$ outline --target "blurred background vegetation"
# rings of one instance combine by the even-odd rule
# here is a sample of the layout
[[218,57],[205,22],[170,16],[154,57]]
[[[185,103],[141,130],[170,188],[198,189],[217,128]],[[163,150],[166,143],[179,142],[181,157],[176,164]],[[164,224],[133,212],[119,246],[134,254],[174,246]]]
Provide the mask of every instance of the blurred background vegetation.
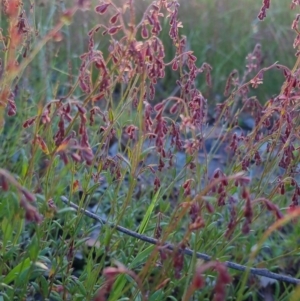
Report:
[[[204,77],[200,76],[198,82],[199,86],[211,105],[224,99],[223,93],[227,77],[233,69],[237,69],[242,76],[245,67],[245,58],[258,42],[262,45],[263,67],[268,66],[277,61],[282,64],[292,68],[295,61],[295,50],[292,45],[296,34],[291,30],[291,24],[296,15],[297,11],[290,10],[291,0],[273,0],[266,19],[262,22],[258,20],[257,16],[261,6],[261,0],[180,0],[179,18],[182,23],[181,34],[187,37],[189,50],[193,50],[198,59],[198,67],[204,62],[209,63],[213,68],[212,74],[213,84],[212,88],[206,88]],[[27,76],[23,83],[31,96],[37,101],[52,99],[68,91],[70,81],[75,81],[80,63],[79,56],[87,50],[88,39],[87,32],[98,23],[103,23],[108,16],[98,15],[91,9],[90,11],[78,12],[70,26],[64,27],[62,33],[62,40],[56,42],[52,41],[43,48],[26,72]],[[27,14],[29,21],[34,23],[38,31],[39,36],[44,36],[56,23],[63,10],[75,4],[73,0],[59,0],[54,1],[36,0],[35,5],[36,14]],[[282,74],[276,70],[267,72],[264,78],[265,82],[255,93],[261,102],[265,102],[269,97],[279,92],[283,79]],[[157,90],[162,92],[161,97],[167,97],[176,87],[177,76],[169,67],[166,78],[161,82]],[[160,37],[164,42],[167,60],[172,58],[174,51],[172,47],[166,29]],[[107,54],[109,42],[109,37],[102,37],[100,31],[96,37],[96,47]],[[137,22],[151,1],[136,0]],[[5,27],[5,18],[1,17],[1,27]],[[100,1],[92,0],[92,8],[97,5]],[[168,27],[167,20],[164,25]],[[117,1],[124,4],[122,0]]]

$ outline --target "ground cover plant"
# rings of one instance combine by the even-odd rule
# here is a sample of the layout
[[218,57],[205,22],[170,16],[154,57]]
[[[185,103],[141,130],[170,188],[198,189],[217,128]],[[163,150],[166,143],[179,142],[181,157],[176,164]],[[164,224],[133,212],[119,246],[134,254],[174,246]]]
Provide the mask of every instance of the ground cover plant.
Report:
[[[57,3],[2,0],[1,23],[0,128],[1,132],[0,205],[0,300],[297,300],[299,293],[299,194],[299,63],[299,1],[286,1],[292,39],[289,46],[291,67],[264,56],[263,42],[250,45],[241,61],[218,80],[222,67],[218,60],[216,66],[198,51],[193,50],[193,36],[181,35],[185,25],[180,20],[180,2],[174,0],[140,1],[62,1]],[[265,22],[277,3],[264,0],[256,12],[258,20]],[[268,83],[268,75],[275,73],[274,91]],[[288,46],[275,44],[281,50]],[[201,0],[190,5],[201,5]]]

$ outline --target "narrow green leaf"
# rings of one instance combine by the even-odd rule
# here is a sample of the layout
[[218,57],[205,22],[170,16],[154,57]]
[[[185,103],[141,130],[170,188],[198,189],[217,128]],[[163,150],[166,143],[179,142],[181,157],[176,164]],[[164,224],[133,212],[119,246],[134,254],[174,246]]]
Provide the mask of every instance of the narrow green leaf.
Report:
[[163,300],[164,292],[161,290],[159,290],[155,292],[150,296],[149,301]]
[[109,120],[112,124],[114,121],[114,115],[112,109],[109,109],[109,113],[108,111],[109,115]]
[[38,240],[36,235],[34,235],[31,240],[29,247],[28,245],[29,256],[30,258],[33,262],[36,261],[37,258],[39,253],[39,249]]
[[1,223],[1,226],[3,234],[3,238],[5,245],[8,241],[12,240],[12,231],[13,231],[11,223],[8,219],[4,217]]
[[41,276],[40,279],[41,286],[41,290],[44,298],[45,297],[48,295],[49,289],[49,285],[47,281],[44,276]]
[[117,300],[122,296],[122,292],[126,284],[126,276],[124,275],[119,275],[116,280],[113,286],[112,294],[111,299],[112,300]]
[[137,255],[131,263],[129,267],[130,269],[134,269],[139,263],[146,261],[146,260],[152,252],[153,251],[155,247],[154,245],[151,245],[149,246]]
[[3,283],[8,284],[14,281],[20,274],[29,269],[31,265],[31,261],[30,258],[27,258],[19,264],[9,272],[7,276],[4,278]]
[[78,279],[74,277],[73,280],[77,286],[80,292],[83,296],[86,296],[87,294],[86,289],[82,282]]
[[140,225],[140,227],[138,231],[139,234],[143,234],[145,231],[149,222],[151,215],[157,202],[160,189],[159,189],[154,196],[151,202]]

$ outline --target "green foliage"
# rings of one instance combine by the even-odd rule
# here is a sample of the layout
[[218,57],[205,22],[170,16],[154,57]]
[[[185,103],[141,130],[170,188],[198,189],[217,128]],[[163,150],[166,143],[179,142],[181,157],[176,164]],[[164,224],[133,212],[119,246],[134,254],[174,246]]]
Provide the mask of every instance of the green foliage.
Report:
[[[37,1],[33,4],[12,0],[3,2],[0,18],[1,63],[0,78],[0,300],[111,300],[235,300],[260,300],[271,292],[275,300],[296,300],[299,289],[289,282],[273,281],[267,290],[261,278],[250,274],[249,268],[265,268],[276,273],[290,274],[293,279],[299,278],[298,215],[299,180],[299,64],[293,46],[295,35],[299,37],[298,28],[290,29],[296,12],[288,9],[283,1],[274,0],[263,23],[256,19],[262,4],[251,0],[205,0],[175,1],[128,1],[128,7],[122,1]],[[225,261],[232,261],[248,267],[245,274],[226,268]],[[212,259],[207,263],[197,258],[196,252],[208,254]],[[136,237],[120,232],[117,225],[135,232]],[[145,235],[158,240],[156,246],[144,241]],[[84,210],[93,211],[103,222],[97,222]],[[248,117],[253,124],[250,131],[245,128]],[[193,251],[189,256],[182,255],[189,249]],[[228,85],[228,96],[223,96]]]

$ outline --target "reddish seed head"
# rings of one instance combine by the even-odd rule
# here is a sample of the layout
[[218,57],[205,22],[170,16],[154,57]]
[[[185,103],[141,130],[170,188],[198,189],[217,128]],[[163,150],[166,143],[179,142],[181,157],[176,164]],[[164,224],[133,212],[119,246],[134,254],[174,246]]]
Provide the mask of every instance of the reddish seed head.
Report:
[[280,194],[283,195],[285,194],[285,187],[283,183],[280,185]]
[[191,218],[192,223],[194,223],[196,220],[200,212],[200,208],[198,203],[192,203],[191,207],[190,208],[189,214]]
[[156,191],[160,188],[161,184],[159,178],[157,177],[155,177],[154,183],[155,191]]
[[229,284],[231,282],[231,278],[230,274],[229,274],[226,266],[222,263],[218,262],[216,265],[216,268],[219,274],[218,281],[224,285],[225,284]]
[[249,194],[248,190],[244,187],[242,191],[242,198],[244,199],[248,199],[249,198]]
[[205,205],[207,210],[209,213],[213,213],[214,212],[214,208],[212,204],[210,202],[206,201],[205,200]]
[[174,103],[170,109],[170,113],[172,114],[176,114],[178,111],[178,103],[175,103],[175,105]]
[[34,118],[31,118],[27,120],[23,123],[23,128],[26,128],[30,126],[35,122],[36,118],[37,117],[32,117]]
[[108,34],[113,35],[117,33],[122,27],[123,26],[114,26],[108,29]]
[[16,108],[11,106],[8,106],[7,116],[8,114],[8,116],[12,116],[16,115]]
[[162,249],[162,247],[159,251],[161,262],[163,262],[168,259],[168,258],[170,255],[170,251],[166,249]]
[[249,223],[246,219],[242,227],[242,233],[245,234],[249,234],[250,230],[250,228]]
[[283,218],[284,215],[283,214],[279,209],[276,205],[276,207],[274,213],[277,219],[279,219]]
[[143,24],[142,27],[141,34],[142,38],[147,39],[149,36],[148,30],[145,24]]
[[80,105],[76,105],[76,107],[77,107],[80,114],[85,114],[86,113],[86,109],[82,106]]
[[25,215],[25,219],[30,222],[34,222],[35,223],[40,224],[43,220],[42,216],[37,212],[36,208],[33,207],[33,206],[29,206],[31,207],[26,208]]
[[63,152],[59,152],[59,156],[60,158],[64,163],[66,166],[69,162],[68,157],[66,153],[62,151]]
[[265,198],[264,203],[267,209],[268,210],[273,212],[277,219],[281,219],[283,216],[283,215],[277,205],[273,204],[270,200],[266,199]]
[[81,10],[86,11],[84,10],[89,10],[89,9],[91,5],[91,1],[89,0],[78,0],[77,3],[78,6]]
[[163,102],[161,102],[159,103],[154,106],[154,110],[157,112],[162,110],[165,105],[165,103]]
[[173,265],[175,272],[175,278],[178,279],[181,277],[181,272],[183,268],[184,264],[184,257],[182,249],[180,248],[174,252]]
[[110,3],[106,3],[99,5],[95,7],[95,12],[100,14],[104,14],[106,12],[108,7],[109,7]]
[[120,14],[119,12],[117,13],[112,17],[111,16],[110,23],[113,24],[114,24],[118,21]]
[[200,273],[196,273],[193,279],[193,285],[195,289],[199,289],[203,287],[204,287],[205,283],[205,281],[203,277],[202,277]]
[[5,177],[6,176],[0,175],[0,186],[2,187],[3,191],[8,191],[9,187],[8,183]]
[[28,202],[23,195],[20,200],[20,205],[25,211],[25,219],[30,222],[41,223],[43,219],[41,215],[38,212],[36,208],[29,203]]
[[24,188],[21,189],[21,190],[27,201],[32,202],[34,202],[36,199],[34,195],[34,194],[31,193]]
[[292,199],[292,203],[296,205],[297,207],[298,203],[298,195],[295,193],[294,192]]
[[172,65],[172,70],[175,71],[178,69],[178,61],[175,59]]
[[50,209],[56,212],[57,211],[57,207],[54,202],[52,198],[48,200],[47,203],[47,204],[49,208]]
[[161,226],[159,225],[158,225],[155,230],[155,232],[154,236],[156,239],[160,239],[161,238],[162,230]]
[[50,123],[51,121],[51,120],[49,116],[49,112],[48,110],[44,112],[41,117],[41,120],[43,124]]
[[217,203],[219,207],[220,206],[224,206],[225,204],[225,200],[224,196],[221,195],[218,199]]
[[189,226],[189,230],[192,231],[197,230],[204,227],[205,225],[205,223],[202,217],[201,216],[197,216],[196,220],[191,224]]
[[77,153],[71,153],[70,155],[73,160],[73,161],[78,163],[82,161],[81,156]]
[[265,199],[264,201],[265,207],[266,205],[267,210],[272,211],[274,210],[275,206],[274,204],[269,201],[270,200]]
[[206,73],[206,82],[208,87],[212,87],[212,83],[211,74],[210,70],[207,70]]
[[113,267],[108,267],[103,270],[103,275],[108,278],[114,277],[118,275],[119,273],[120,275],[120,271],[119,268]]
[[251,203],[251,201],[249,197],[248,199],[247,197],[244,211],[244,215],[247,220],[249,220],[250,223],[252,221],[253,213]]
[[191,194],[191,187],[192,179],[189,179],[185,181],[182,187],[183,187],[184,191],[184,193],[186,196]]
[[94,156],[92,150],[90,147],[88,147],[86,148],[81,151],[81,155],[83,159],[84,160],[85,160],[87,165],[91,166],[94,158]]
[[226,177],[223,177],[222,182],[221,180],[222,185],[227,186],[228,186],[228,181]]
[[218,178],[219,178],[221,172],[219,168],[215,170],[213,174],[213,178],[217,179]]

